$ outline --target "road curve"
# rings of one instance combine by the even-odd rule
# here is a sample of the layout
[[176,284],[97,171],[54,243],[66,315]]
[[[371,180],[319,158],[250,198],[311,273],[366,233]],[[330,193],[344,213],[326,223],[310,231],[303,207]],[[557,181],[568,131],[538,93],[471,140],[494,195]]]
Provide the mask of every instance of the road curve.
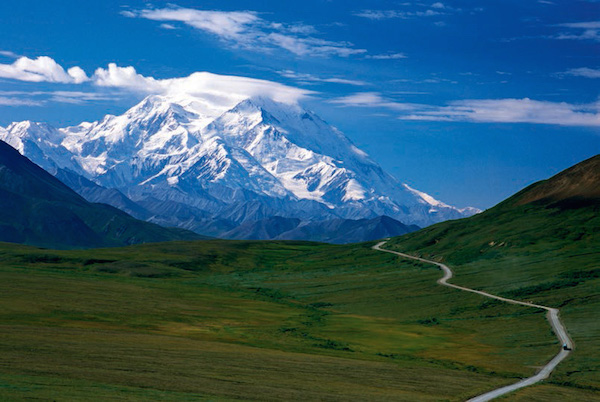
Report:
[[[436,282],[441,285],[477,294],[504,302],[542,309],[547,311],[547,318],[552,327],[555,334],[561,343],[561,348],[558,354],[549,362],[535,375],[524,379],[514,384],[499,388],[468,400],[467,402],[483,402],[491,400],[505,394],[536,383],[549,377],[549,376],[556,366],[570,354],[573,348],[573,343],[559,317],[559,310],[554,308],[515,300],[493,295],[489,293],[468,288],[452,284],[447,282],[453,277],[453,271],[447,266],[441,263],[421,258],[402,253],[381,248],[388,240],[380,242],[373,247],[374,250],[395,254],[406,258],[436,265],[443,271],[444,276]],[[565,350],[562,345],[566,345],[569,350]]]

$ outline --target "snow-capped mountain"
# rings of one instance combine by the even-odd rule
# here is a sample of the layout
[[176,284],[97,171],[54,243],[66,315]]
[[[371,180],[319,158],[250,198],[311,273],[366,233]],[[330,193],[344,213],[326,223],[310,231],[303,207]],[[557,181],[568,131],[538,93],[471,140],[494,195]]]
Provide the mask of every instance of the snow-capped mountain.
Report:
[[[116,189],[151,212],[150,220],[198,230],[208,221],[219,219],[235,224],[277,216],[311,221],[338,218],[357,219],[388,215],[404,223],[425,226],[439,221],[471,215],[478,210],[472,209],[459,210],[411,188],[385,172],[362,151],[357,148],[339,131],[311,112],[299,106],[279,103],[263,98],[246,99],[232,107],[224,107],[205,99],[189,96],[162,96],[152,95],[120,116],[109,115],[97,122],[57,129],[43,123],[19,122],[0,130],[0,137],[33,161],[52,173],[68,171],[78,174],[106,189]],[[179,211],[174,215],[161,213],[166,208]]]

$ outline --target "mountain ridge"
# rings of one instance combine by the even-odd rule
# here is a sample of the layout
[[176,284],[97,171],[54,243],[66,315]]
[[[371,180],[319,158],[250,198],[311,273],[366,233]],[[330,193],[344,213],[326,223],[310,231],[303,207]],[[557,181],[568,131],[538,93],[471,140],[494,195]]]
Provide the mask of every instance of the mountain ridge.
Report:
[[180,229],[169,229],[150,223],[137,220],[120,210],[108,205],[90,203],[59,180],[23,156],[4,141],[0,141],[0,241],[4,241],[56,248],[79,248],[117,246],[156,241],[202,239],[200,235]]
[[[258,219],[255,215],[244,216],[240,211],[258,209],[249,206],[258,202],[270,214],[307,221],[320,221],[332,219],[372,219],[378,216],[387,215],[406,224],[425,226],[439,221],[464,217],[479,211],[475,209],[458,209],[443,203],[402,183],[387,173],[338,130],[313,113],[297,105],[281,104],[266,98],[248,98],[229,108],[213,105],[206,99],[150,95],[120,116],[108,115],[96,122],[56,129],[46,124],[27,122],[14,123],[0,131],[0,139],[5,140],[53,174],[58,174],[59,169],[71,171],[104,188],[116,190],[135,203],[148,205],[148,199],[177,203],[188,207],[193,215],[203,214],[219,220],[226,211],[237,210],[235,225]],[[170,219],[172,224],[197,231],[205,223],[201,219],[194,222]],[[160,210],[149,210],[151,216],[160,216]],[[90,189],[74,188],[82,193]]]

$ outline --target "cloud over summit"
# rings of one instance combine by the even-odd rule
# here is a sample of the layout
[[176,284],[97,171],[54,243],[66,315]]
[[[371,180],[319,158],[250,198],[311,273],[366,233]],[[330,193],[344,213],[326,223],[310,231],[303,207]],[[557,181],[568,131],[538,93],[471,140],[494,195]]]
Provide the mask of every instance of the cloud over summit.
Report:
[[[21,81],[32,82],[45,82],[63,84],[91,84],[97,87],[113,88],[124,91],[143,94],[191,95],[211,97],[227,104],[234,103],[252,97],[267,97],[279,102],[292,104],[312,94],[312,91],[289,86],[271,81],[245,77],[213,74],[206,72],[197,72],[185,77],[158,79],[140,74],[131,66],[122,67],[112,62],[105,68],[98,68],[89,78],[82,68],[75,66],[66,70],[53,59],[44,55],[34,59],[22,57],[11,64],[0,64],[0,77]],[[72,103],[76,96],[68,97],[64,91],[62,97],[53,99],[64,99]],[[13,105],[31,104],[23,100],[19,102],[14,101]],[[6,98],[2,104],[9,104]],[[73,92],[75,96],[83,92]]]

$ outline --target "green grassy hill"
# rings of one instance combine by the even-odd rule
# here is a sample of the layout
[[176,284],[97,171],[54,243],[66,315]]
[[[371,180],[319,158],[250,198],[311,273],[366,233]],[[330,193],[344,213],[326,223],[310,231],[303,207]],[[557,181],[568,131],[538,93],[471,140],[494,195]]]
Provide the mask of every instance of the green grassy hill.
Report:
[[[561,400],[551,395],[562,395],[570,400],[591,400],[587,392],[592,392],[595,400],[600,400],[600,156],[596,156],[569,169],[548,180],[536,183],[491,209],[468,219],[442,223],[391,241],[388,248],[446,262],[455,270],[454,283],[517,299],[560,308],[563,319],[577,348],[571,357],[561,364],[546,384],[523,390],[512,397],[521,400]],[[578,389],[585,393],[585,397],[579,394]]]

